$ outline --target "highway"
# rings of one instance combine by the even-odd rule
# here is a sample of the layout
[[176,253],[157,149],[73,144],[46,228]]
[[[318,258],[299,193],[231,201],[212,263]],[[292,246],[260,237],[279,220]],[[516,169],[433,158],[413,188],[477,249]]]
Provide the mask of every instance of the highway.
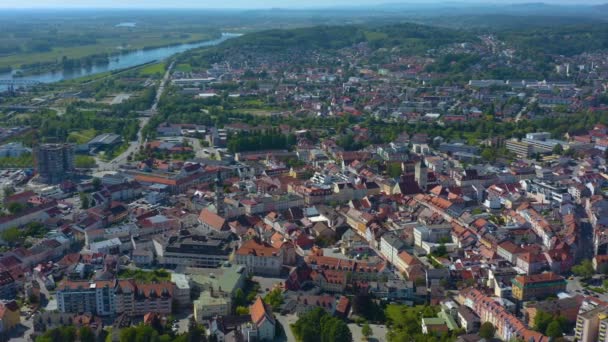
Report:
[[97,168],[98,171],[112,171],[117,170],[119,165],[126,163],[129,155],[133,154],[139,150],[140,146],[144,146],[145,142],[142,133],[142,129],[147,125],[151,117],[157,114],[158,103],[165,89],[166,85],[170,78],[171,72],[174,66],[173,61],[169,66],[157,90],[155,99],[149,111],[150,115],[139,118],[140,122],[136,140],[129,143],[129,147],[121,154],[109,162],[102,161],[96,156]]

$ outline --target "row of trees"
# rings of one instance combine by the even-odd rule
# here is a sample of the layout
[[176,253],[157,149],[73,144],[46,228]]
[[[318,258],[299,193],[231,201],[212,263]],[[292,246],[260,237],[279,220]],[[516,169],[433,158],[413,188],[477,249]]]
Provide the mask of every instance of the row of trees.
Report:
[[350,330],[344,321],[330,315],[327,312],[320,308],[315,308],[315,309],[301,316],[292,327],[294,334],[299,341],[304,342],[352,342],[352,335]]
[[229,136],[227,144],[228,150],[232,153],[246,151],[254,151],[272,149],[290,149],[297,143],[295,135],[291,134],[286,135],[281,133],[276,129],[259,132],[241,133]]

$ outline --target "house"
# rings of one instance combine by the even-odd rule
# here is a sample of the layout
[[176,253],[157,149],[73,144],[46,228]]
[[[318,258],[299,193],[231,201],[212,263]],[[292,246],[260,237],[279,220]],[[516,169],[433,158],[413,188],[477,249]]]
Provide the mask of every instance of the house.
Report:
[[251,320],[253,324],[254,330],[259,341],[270,341],[274,340],[275,336],[276,328],[276,322],[273,314],[270,307],[266,304],[264,302],[262,298],[258,297],[254,303],[250,307]]
[[6,299],[4,300],[14,299],[17,292],[17,284],[15,280],[12,276],[9,271],[0,272],[0,299]]
[[208,209],[203,209],[199,216],[199,221],[204,228],[209,229],[213,229],[218,231],[227,230],[229,229],[226,219],[213,212]]
[[245,242],[236,250],[235,259],[236,264],[245,266],[249,274],[265,275],[276,276],[280,275],[283,262],[282,250],[273,247],[273,246],[255,239],[252,239]]
[[13,301],[0,302],[0,334],[5,334],[11,331],[20,324],[20,310],[19,306],[16,301],[12,300]]
[[512,292],[514,298],[524,301],[532,299],[540,299],[566,290],[566,282],[565,278],[552,272],[547,272],[542,274],[530,275],[524,275],[513,278],[512,283],[513,283]]
[[472,333],[478,331],[481,325],[479,317],[470,309],[462,304],[457,311],[457,315],[460,326],[468,333]]

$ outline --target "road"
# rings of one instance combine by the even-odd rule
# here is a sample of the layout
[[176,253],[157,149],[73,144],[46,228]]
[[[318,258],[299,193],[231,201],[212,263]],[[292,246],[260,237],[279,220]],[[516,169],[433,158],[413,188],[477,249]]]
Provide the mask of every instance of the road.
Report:
[[530,100],[530,102],[523,107],[516,116],[515,121],[515,122],[519,122],[524,114],[526,114],[530,105],[531,105],[537,101],[538,100],[534,97],[533,96]]
[[287,342],[297,341],[291,329],[291,324],[294,324],[298,319],[295,314],[288,315],[284,315],[276,314],[276,319],[281,325],[285,334],[286,335],[275,339],[275,340],[280,341],[289,341]]
[[151,117],[157,114],[158,103],[165,89],[167,82],[169,81],[171,72],[174,66],[173,61],[169,66],[157,90],[155,99],[149,111],[150,115],[139,118],[140,122],[136,140],[129,142],[129,147],[121,154],[109,162],[103,161],[96,157],[97,167],[97,171],[112,171],[117,170],[119,165],[127,162],[128,156],[138,151],[139,149],[145,142],[142,135],[142,130],[148,123]]

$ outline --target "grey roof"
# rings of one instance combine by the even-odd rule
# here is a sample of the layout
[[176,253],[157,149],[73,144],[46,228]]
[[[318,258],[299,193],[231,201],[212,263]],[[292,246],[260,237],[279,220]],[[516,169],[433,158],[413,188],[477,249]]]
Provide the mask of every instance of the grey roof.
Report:
[[118,143],[121,139],[121,136],[116,134],[110,133],[106,133],[97,136],[87,143],[89,144],[110,145]]

